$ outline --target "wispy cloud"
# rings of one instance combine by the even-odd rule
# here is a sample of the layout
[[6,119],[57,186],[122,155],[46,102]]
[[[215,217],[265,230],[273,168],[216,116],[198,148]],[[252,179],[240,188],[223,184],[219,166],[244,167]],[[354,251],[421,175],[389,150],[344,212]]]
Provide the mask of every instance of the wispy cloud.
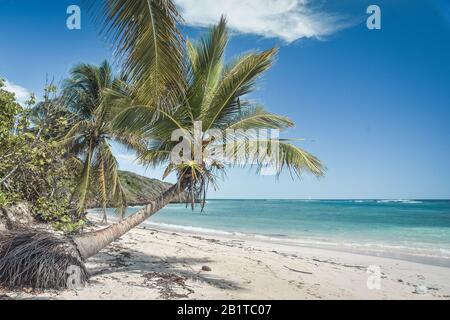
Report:
[[3,89],[10,92],[15,94],[17,101],[22,104],[29,98],[30,94],[30,92],[25,88],[11,82],[6,79],[4,83],[5,85]]
[[305,38],[318,38],[329,35],[352,25],[339,15],[322,11],[316,1],[304,0],[223,0],[219,1],[205,0],[175,0],[181,11],[187,25],[203,27],[216,23],[223,14],[227,17],[230,29],[241,33],[254,34],[269,38],[280,38],[287,42],[292,42],[298,39]]

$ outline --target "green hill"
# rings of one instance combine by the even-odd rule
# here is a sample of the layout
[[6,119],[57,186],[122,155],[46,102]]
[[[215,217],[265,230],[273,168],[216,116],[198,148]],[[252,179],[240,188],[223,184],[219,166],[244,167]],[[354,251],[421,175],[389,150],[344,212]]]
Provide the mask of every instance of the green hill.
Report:
[[[154,200],[160,195],[172,186],[172,184],[156,179],[148,178],[131,172],[125,171],[120,171],[119,173],[127,199],[129,206],[142,205],[147,204],[149,200]],[[186,194],[183,194],[181,198],[181,202],[184,202],[186,199]]]
[[[154,200],[160,195],[172,186],[172,184],[156,179],[148,178],[131,172],[125,171],[120,171],[119,173],[128,202],[130,206],[147,204],[149,200]],[[181,198],[181,202],[184,202],[186,200],[186,196],[184,193]]]

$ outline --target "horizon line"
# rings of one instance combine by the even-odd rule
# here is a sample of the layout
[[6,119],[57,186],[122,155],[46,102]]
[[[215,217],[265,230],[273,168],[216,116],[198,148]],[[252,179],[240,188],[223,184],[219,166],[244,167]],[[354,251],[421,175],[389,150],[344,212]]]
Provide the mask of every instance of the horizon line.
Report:
[[313,200],[328,200],[332,201],[341,200],[343,201],[348,200],[374,201],[450,201],[450,198],[208,198],[205,200],[308,200],[306,201]]

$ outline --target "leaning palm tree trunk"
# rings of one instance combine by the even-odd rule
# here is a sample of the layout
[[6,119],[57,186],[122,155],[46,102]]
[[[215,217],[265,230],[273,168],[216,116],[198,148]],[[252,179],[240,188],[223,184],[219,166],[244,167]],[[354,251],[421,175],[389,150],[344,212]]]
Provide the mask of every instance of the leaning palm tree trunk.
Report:
[[68,282],[71,268],[76,267],[79,271],[79,279],[80,285],[88,280],[88,272],[84,265],[84,261],[91,257],[132,229],[146,220],[168,204],[183,191],[183,185],[179,183],[171,187],[156,200],[151,202],[135,214],[119,222],[101,230],[71,237],[66,237],[41,230],[23,230],[0,233],[0,286],[8,288],[62,289],[69,286]]
[[170,188],[157,199],[149,203],[142,209],[133,215],[125,219],[106,228],[96,231],[76,236],[72,238],[83,260],[85,260],[96,254],[112,242],[118,239],[130,230],[137,226],[156,213],[177,197],[182,189],[179,183],[177,183]]

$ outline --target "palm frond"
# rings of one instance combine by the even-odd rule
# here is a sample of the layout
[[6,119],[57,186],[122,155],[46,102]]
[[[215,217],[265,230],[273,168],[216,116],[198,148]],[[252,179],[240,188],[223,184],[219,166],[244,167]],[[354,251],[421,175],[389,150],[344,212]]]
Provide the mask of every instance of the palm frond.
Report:
[[125,193],[120,180],[118,163],[112,152],[110,145],[105,141],[103,141],[100,148],[100,156],[104,166],[105,174],[104,176],[107,187],[106,187],[109,191],[113,206],[116,208],[116,212],[119,216],[123,216],[126,210],[127,205],[127,201]]
[[117,174],[116,178],[114,186],[115,186],[114,190],[112,195],[113,205],[116,209],[116,214],[121,218],[125,217],[127,206],[128,206],[127,201],[126,195],[122,185],[122,183],[119,176]]
[[222,17],[218,25],[211,28],[207,36],[198,43],[188,43],[188,54],[192,78],[190,82],[190,89],[188,105],[191,108],[194,120],[198,118],[203,110],[207,109],[214,96],[215,91],[219,83],[223,67],[223,57],[226,46],[228,42],[228,35],[226,27],[226,20]]
[[230,158],[227,160],[235,165],[240,166],[250,165],[256,167],[258,173],[267,166],[274,168],[278,176],[283,170],[287,170],[291,175],[299,177],[306,171],[318,177],[324,176],[326,169],[320,160],[306,151],[286,141],[255,139],[253,136],[246,140],[235,141],[232,146],[223,145],[223,149],[227,149],[227,154]]
[[128,151],[137,152],[138,154],[143,152],[148,149],[147,148],[148,142],[139,135],[131,133],[127,131],[114,131],[112,135],[112,138],[117,142],[121,144],[126,147]]
[[[88,118],[97,106],[101,97],[102,83],[100,68],[89,64],[82,63],[73,67],[70,72],[70,78],[65,80],[63,86],[63,95],[65,104],[70,111],[75,113],[84,118]],[[106,69],[102,68],[102,72],[104,73]]]
[[228,123],[230,119],[240,112],[241,106],[239,98],[251,92],[254,88],[256,81],[265,71],[269,69],[273,62],[274,57],[277,51],[276,48],[259,53],[251,53],[239,58],[229,67],[228,67],[212,101],[209,109],[204,111],[202,118],[204,125],[204,129],[207,130],[213,127],[219,128]]
[[136,93],[144,104],[155,104],[155,98],[159,99],[162,93],[175,94],[181,92],[183,86],[181,74],[181,37],[177,29],[177,25],[181,19],[176,7],[172,0],[137,0],[131,1],[119,0],[92,1],[91,9],[103,27],[102,33],[107,36],[117,49],[116,55],[123,63],[123,71],[127,76],[129,81],[135,84],[138,89]]
[[57,142],[61,145],[68,145],[70,144],[79,137],[82,136],[87,135],[87,134],[92,128],[91,122],[86,120],[80,120],[73,124],[71,128],[66,132],[64,137],[59,141]]
[[84,160],[83,169],[80,176],[75,190],[72,198],[76,200],[77,212],[80,216],[84,212],[86,204],[88,192],[89,192],[89,185],[91,173],[91,163],[93,155],[93,150],[90,145],[87,152],[86,159]]
[[165,143],[160,145],[160,149],[150,149],[143,152],[139,154],[138,160],[140,164],[150,167],[157,167],[161,165],[169,162],[173,146],[167,143]]
[[114,119],[114,123],[113,125],[115,130],[123,130],[132,134],[140,135],[141,137],[149,139],[153,138],[155,134],[159,137],[168,137],[169,139],[173,131],[178,129],[185,130],[187,125],[192,122],[186,123],[186,109],[181,107],[179,113],[170,112],[169,109],[167,112],[159,109],[153,106],[132,106],[123,111]]
[[293,127],[294,125],[293,121],[287,117],[278,115],[265,111],[263,107],[259,106],[255,107],[247,108],[241,111],[240,115],[233,120],[233,122],[225,129],[231,129],[236,130],[240,129],[244,130],[251,129],[275,129],[282,130],[286,128]]
[[106,183],[105,164],[104,160],[101,156],[99,160],[98,173],[98,181],[99,197],[100,203],[103,213],[103,222],[107,223],[107,216],[106,214],[107,200],[108,202],[107,195]]
[[308,172],[318,177],[324,176],[326,169],[318,158],[314,156],[306,151],[296,146],[286,142],[280,141],[279,144],[280,152],[280,156],[279,160],[281,165],[280,170],[281,171],[285,168],[289,170],[290,172],[294,172],[298,177],[302,175],[303,172]]

